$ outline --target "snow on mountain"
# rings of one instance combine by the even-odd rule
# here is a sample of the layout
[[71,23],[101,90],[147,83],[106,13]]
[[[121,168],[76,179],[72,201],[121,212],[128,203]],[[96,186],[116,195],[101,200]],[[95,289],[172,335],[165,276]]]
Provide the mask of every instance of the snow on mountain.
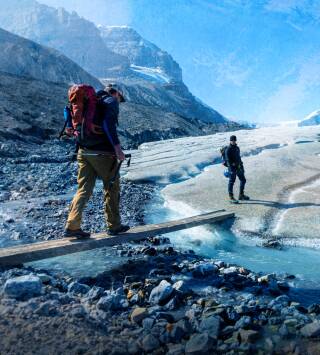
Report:
[[130,69],[136,73],[139,74],[146,79],[149,80],[161,83],[168,83],[170,82],[170,78],[164,73],[162,69],[158,67],[156,68],[152,68],[134,65],[135,64],[131,64]]
[[[211,134],[220,131],[240,129],[241,125],[230,121],[212,108],[204,104],[192,94],[182,80],[182,71],[180,67],[169,54],[143,38],[132,28],[125,26],[102,27],[98,28],[92,23],[78,16],[75,12],[70,13],[61,8],[57,9],[41,4],[34,0],[12,0],[2,6],[0,14],[0,22],[4,28],[32,40],[59,50],[89,72],[101,78],[109,78],[104,83],[116,82],[123,86],[131,112],[125,112],[140,121],[135,124],[140,128],[131,137],[129,131],[125,134],[130,145],[152,140],[191,135]],[[163,134],[157,130],[161,119]],[[130,127],[135,127],[134,122],[130,122]],[[125,123],[124,131],[129,126]]]
[[300,121],[298,125],[301,127],[303,126],[320,125],[320,110],[316,110],[310,114],[304,119],[301,121]]
[[134,29],[127,26],[98,26],[105,44],[109,49],[118,54],[127,57],[132,65],[140,67],[153,68],[163,71],[161,72],[172,81],[182,81],[182,71],[178,63],[173,59],[171,55],[161,49],[154,44],[140,36]]

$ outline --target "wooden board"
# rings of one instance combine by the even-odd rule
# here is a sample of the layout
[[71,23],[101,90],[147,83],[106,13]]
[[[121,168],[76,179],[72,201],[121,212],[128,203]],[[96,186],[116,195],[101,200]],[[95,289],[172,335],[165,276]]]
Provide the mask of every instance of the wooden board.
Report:
[[204,214],[178,220],[161,223],[135,227],[123,234],[116,236],[109,236],[105,233],[94,234],[89,239],[83,239],[67,238],[36,243],[22,245],[9,248],[4,248],[0,249],[0,266],[12,266],[34,261],[75,253],[103,247],[108,247],[132,241],[136,241],[159,235],[173,232],[198,226],[206,224],[210,224],[234,217],[234,213],[229,213],[224,210],[220,210]]

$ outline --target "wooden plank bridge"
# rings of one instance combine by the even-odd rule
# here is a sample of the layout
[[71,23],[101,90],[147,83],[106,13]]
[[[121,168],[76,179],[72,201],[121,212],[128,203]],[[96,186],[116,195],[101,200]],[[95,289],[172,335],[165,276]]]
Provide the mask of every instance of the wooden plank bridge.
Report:
[[110,247],[116,245],[133,241],[137,241],[156,236],[202,225],[216,223],[234,217],[234,213],[230,213],[223,210],[220,210],[183,219],[157,224],[154,224],[134,227],[124,234],[110,237],[104,233],[93,234],[90,238],[86,239],[67,238],[42,242],[21,245],[13,247],[0,249],[0,266],[11,266],[20,265],[25,263],[75,253],[105,247]]

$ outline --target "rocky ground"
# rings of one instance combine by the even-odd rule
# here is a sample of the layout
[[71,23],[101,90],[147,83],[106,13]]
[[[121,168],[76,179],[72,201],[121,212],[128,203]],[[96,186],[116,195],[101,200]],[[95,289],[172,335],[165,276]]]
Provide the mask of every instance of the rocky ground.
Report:
[[[21,242],[28,242],[36,240],[48,240],[62,237],[63,228],[68,212],[69,205],[76,187],[77,163],[70,160],[74,150],[73,145],[63,142],[50,143],[36,146],[16,142],[15,145],[2,145],[0,159],[1,190],[0,195],[0,235],[2,239],[1,244],[15,244]],[[151,197],[155,187],[150,184],[144,184],[143,187],[126,181],[122,181],[121,201],[122,221],[131,225],[143,223],[143,202],[146,203]],[[93,197],[89,203],[83,221],[83,228],[92,232],[104,231],[105,227],[103,212],[103,192],[102,183],[98,183]],[[27,154],[31,149],[35,154]],[[93,214],[97,218],[92,218]]]
[[[145,353],[166,354],[320,354],[320,305],[314,304],[307,307],[291,298],[290,287],[293,275],[278,276],[258,274],[237,266],[199,256],[192,251],[182,251],[175,248],[168,239],[160,237],[139,243],[116,246],[113,251],[123,262],[109,270],[90,277],[74,277],[66,272],[28,267],[24,267],[0,271],[0,354],[141,354]],[[1,147],[0,175],[1,179],[0,223],[2,246],[18,243],[60,237],[75,183],[76,164],[70,162],[67,156],[72,147],[62,143],[31,146],[18,143]],[[146,184],[141,185],[123,181],[122,200],[122,215],[125,222],[132,225],[143,223],[145,205],[153,196],[156,187]],[[98,187],[85,215],[84,227],[94,232],[104,228],[102,212],[101,187]]]
[[204,354],[208,353],[229,354],[319,354],[320,316],[320,305],[312,305],[307,308],[291,300],[287,294],[289,281],[293,276],[288,275],[280,279],[272,275],[259,275],[243,268],[208,259],[203,259],[191,251],[183,252],[175,250],[166,239],[155,238],[141,244],[118,246],[118,254],[129,257],[128,262],[110,272],[89,278],[75,279],[66,274],[29,268],[13,269],[2,272],[0,278],[1,291],[0,304],[0,335],[1,354],[63,354],[140,354],[144,353],[163,354]]

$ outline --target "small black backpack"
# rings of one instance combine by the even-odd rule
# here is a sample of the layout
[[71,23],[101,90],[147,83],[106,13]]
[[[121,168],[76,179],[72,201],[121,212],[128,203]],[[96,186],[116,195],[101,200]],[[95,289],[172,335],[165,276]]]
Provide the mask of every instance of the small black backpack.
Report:
[[228,166],[226,162],[227,161],[226,157],[226,153],[228,146],[225,146],[220,149],[222,164],[223,165],[226,167]]

